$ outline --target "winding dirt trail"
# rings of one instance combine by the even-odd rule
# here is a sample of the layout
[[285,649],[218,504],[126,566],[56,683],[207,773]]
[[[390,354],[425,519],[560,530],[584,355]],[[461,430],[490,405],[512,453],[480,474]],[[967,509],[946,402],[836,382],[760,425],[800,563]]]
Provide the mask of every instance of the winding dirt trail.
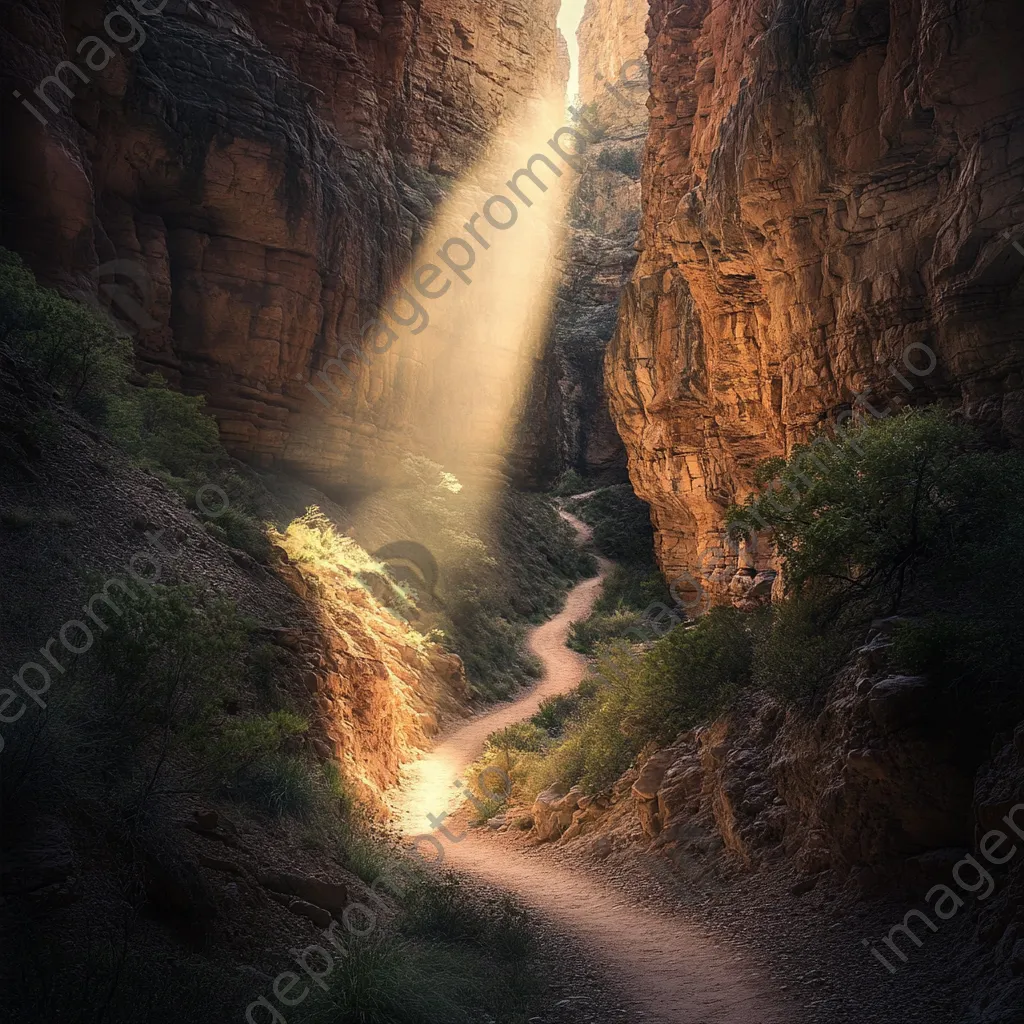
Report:
[[[515,850],[484,829],[458,833],[453,825],[443,843],[447,862],[494,887],[513,892],[560,931],[573,935],[648,1020],[671,1024],[795,1024],[794,1010],[783,1008],[758,972],[692,922],[643,907],[596,875],[556,864],[542,849]],[[450,811],[458,795],[453,782],[481,754],[487,734],[532,715],[545,697],[572,689],[582,679],[586,660],[564,646],[570,623],[587,615],[612,564],[601,559],[600,575],[573,588],[561,613],[531,632],[529,644],[546,668],[541,681],[522,697],[476,718],[458,728],[410,770],[399,821],[407,835],[429,831],[442,819],[427,817]],[[563,511],[583,542],[590,539],[589,528]]]

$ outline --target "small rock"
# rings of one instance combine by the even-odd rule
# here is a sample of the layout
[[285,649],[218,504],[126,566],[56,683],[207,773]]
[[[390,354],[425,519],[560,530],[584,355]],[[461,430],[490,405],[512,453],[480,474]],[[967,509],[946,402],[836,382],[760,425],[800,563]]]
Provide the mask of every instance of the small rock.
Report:
[[203,809],[194,811],[193,817],[198,828],[203,831],[215,831],[219,826],[219,814],[214,810]]
[[265,872],[259,876],[259,882],[265,888],[279,894],[289,895],[337,913],[343,912],[348,902],[348,888],[343,884],[329,882],[285,872]]
[[271,891],[269,894],[272,899],[284,906],[291,912],[309,920],[318,927],[323,928],[330,927],[332,920],[332,914],[325,909],[298,898]]

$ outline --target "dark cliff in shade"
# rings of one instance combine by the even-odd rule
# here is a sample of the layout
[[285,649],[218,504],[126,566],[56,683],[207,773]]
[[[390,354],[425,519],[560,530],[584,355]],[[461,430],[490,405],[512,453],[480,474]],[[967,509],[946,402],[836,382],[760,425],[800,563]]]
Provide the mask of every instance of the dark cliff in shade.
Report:
[[[128,42],[113,43],[103,26],[106,9],[101,2],[44,0],[4,8],[0,23],[4,59],[4,244],[25,254],[39,276],[66,289],[95,290],[95,269],[121,259],[135,262],[147,295],[132,294],[145,307],[136,347],[142,368],[158,368],[186,390],[206,394],[230,450],[254,462],[284,466],[330,486],[373,487],[387,480],[402,452],[420,447],[412,406],[437,386],[426,359],[395,350],[351,368],[355,381],[325,406],[304,386],[325,362],[358,337],[410,260],[439,202],[483,150],[497,126],[512,124],[533,98],[562,87],[566,70],[555,26],[557,0],[253,0],[242,4],[169,0],[160,12],[140,17],[144,43],[118,21],[112,29]],[[51,82],[52,113],[32,92],[64,60],[76,62],[89,81],[64,68],[72,100]],[[101,70],[87,69],[81,40],[96,35],[109,43],[113,54]],[[13,97],[14,89],[34,102],[49,122],[45,127]]]
[[580,133],[594,141],[587,148],[569,211],[568,239],[560,261],[560,282],[547,343],[536,366],[512,452],[512,468],[521,480],[533,486],[550,484],[565,470],[574,470],[598,485],[626,480],[626,452],[610,416],[603,369],[605,350],[614,332],[620,300],[637,262],[635,246],[641,215],[640,165],[647,128],[647,83],[644,68],[646,5],[617,0],[599,3],[589,0],[578,33],[580,48],[580,94],[570,116]]

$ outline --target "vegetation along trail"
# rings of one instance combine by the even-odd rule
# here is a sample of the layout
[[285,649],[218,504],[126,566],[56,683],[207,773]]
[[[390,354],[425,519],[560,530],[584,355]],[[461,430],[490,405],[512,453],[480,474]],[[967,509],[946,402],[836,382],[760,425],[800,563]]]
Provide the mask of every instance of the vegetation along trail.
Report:
[[[700,927],[684,919],[655,913],[595,876],[558,865],[541,850],[513,850],[488,830],[470,830],[457,842],[445,842],[446,861],[491,886],[514,893],[556,929],[568,933],[594,956],[595,964],[627,994],[646,1019],[673,1024],[780,1024],[793,1020],[792,1012],[775,1003],[764,979],[740,958],[729,956]],[[588,615],[611,564],[601,558],[599,575],[573,588],[561,613],[531,631],[528,645],[544,666],[542,678],[527,694],[457,728],[411,769],[399,821],[410,835],[428,829],[426,815],[448,810],[457,793],[452,784],[482,752],[488,734],[534,714],[544,698],[571,690],[583,679],[586,659],[564,646],[571,623]],[[563,511],[583,542],[589,541],[589,527]],[[461,827],[452,826],[451,835],[459,838]]]

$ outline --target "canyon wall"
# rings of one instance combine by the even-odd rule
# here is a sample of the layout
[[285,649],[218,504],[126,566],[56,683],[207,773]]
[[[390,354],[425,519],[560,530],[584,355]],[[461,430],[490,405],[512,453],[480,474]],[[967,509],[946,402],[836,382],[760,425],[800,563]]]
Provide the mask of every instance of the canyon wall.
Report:
[[[652,507],[660,563],[669,576],[696,572],[721,600],[737,564],[721,533],[725,508],[751,491],[753,469],[855,406],[880,413],[901,403],[940,400],[987,424],[995,436],[1012,443],[1024,442],[1024,256],[1012,244],[1024,221],[1024,74],[1015,55],[1024,41],[1024,8],[1015,0],[751,0],[713,5],[707,0],[653,0],[649,28],[652,83],[651,125],[643,172],[645,203],[639,263],[624,298],[617,332],[607,351],[606,376],[614,420],[626,444],[633,486]],[[752,561],[766,569],[769,557],[762,550]]]
[[[577,34],[580,50],[580,100],[585,104],[593,104],[600,122],[620,129],[647,123],[647,76],[643,67],[648,42],[646,34],[648,7],[646,0],[588,0]],[[631,84],[643,81],[645,88],[633,88]]]
[[[314,379],[320,398],[305,385],[345,345],[364,351],[359,331],[377,311],[415,252],[437,205],[495,137],[523,117],[532,101],[564,90],[568,62],[554,24],[559,0],[254,0],[236,4],[209,0],[142,0],[124,5],[142,27],[134,35],[126,20],[111,22],[100,0],[44,0],[34,5],[6,7],[0,19],[0,44],[6,57],[3,75],[5,244],[24,253],[39,276],[68,290],[95,291],[97,269],[121,259],[139,264],[130,300],[139,303],[137,346],[141,369],[157,368],[188,391],[205,393],[229,449],[253,462],[295,469],[324,486],[366,488],[385,482],[403,450],[417,448],[415,409],[442,400],[440,375],[429,372],[433,353],[406,344],[332,369],[330,385]],[[64,60],[59,77],[43,89],[49,103],[32,92]],[[13,91],[32,101],[35,113],[22,106]]]
[[614,331],[623,290],[637,265],[635,246],[641,215],[640,165],[647,132],[646,5],[624,0],[588,0],[577,34],[580,48],[580,95],[571,115],[575,126],[591,140],[583,155],[568,212],[566,244],[558,256],[559,284],[549,332],[534,371],[512,449],[516,477],[529,486],[551,485],[563,471],[572,469],[599,485],[626,480],[626,452],[609,414],[603,375],[604,353]]

